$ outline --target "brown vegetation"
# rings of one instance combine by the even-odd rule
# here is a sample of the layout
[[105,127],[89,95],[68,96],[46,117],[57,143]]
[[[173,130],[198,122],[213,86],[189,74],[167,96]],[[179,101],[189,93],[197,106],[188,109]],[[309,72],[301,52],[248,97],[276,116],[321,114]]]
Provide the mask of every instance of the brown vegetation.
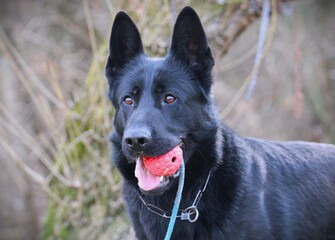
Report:
[[[197,10],[204,24],[216,62],[214,70],[215,85],[213,89],[224,121],[242,135],[278,140],[302,140],[335,143],[335,27],[334,4],[332,0],[270,1],[272,5],[265,45],[262,49],[263,62],[255,64],[255,57],[259,36],[260,17],[262,9],[257,0],[202,1],[109,1],[105,0],[95,1],[82,0],[36,1],[15,0],[3,2],[0,11],[0,207],[0,239],[124,239],[128,239],[132,236],[120,193],[121,181],[117,171],[111,164],[108,151],[108,135],[111,129],[112,107],[106,97],[106,82],[103,71],[107,50],[107,44],[114,14],[122,8],[132,16],[140,30],[147,53],[152,56],[162,56],[168,51],[172,23],[176,14],[185,5],[191,5]],[[252,77],[257,72],[258,80],[250,99],[245,100],[245,93]]]

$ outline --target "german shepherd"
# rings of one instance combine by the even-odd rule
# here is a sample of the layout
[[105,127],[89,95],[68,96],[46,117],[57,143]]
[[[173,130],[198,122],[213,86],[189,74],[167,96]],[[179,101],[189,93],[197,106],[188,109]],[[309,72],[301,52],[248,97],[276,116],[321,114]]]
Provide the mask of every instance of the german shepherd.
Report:
[[109,85],[109,97],[115,108],[114,127],[111,136],[113,161],[124,178],[123,193],[130,218],[138,239],[158,240],[164,238],[173,206],[178,184],[179,170],[168,176],[155,176],[143,164],[143,158],[147,156],[162,156],[178,146],[182,149],[185,166],[185,182],[177,220],[173,232],[172,239],[227,239],[231,240],[240,239],[266,240],[277,239],[308,239],[312,240],[335,239],[335,145],[300,142],[277,142],[241,137],[222,123],[216,110],[211,92],[212,81],[211,72],[214,62],[203,27],[197,14],[191,7],[185,7],[178,16],[174,27],[170,51],[166,57],[157,59],[147,57],[144,52],[140,34],[134,23],[125,12],[120,12],[116,15],[112,29],[105,72]]

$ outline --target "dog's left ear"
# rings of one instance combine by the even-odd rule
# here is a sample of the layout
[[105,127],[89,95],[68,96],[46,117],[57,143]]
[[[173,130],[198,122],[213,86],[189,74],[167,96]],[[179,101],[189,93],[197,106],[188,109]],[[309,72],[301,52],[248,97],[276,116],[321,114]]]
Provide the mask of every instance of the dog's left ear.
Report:
[[[175,24],[173,32],[171,48],[170,52],[172,55],[174,57],[186,64],[190,67],[196,70],[200,73],[206,73],[210,74],[211,69],[214,64],[214,60],[212,56],[211,51],[208,45],[206,36],[200,20],[197,14],[193,8],[189,7],[185,7],[181,12],[178,17]],[[205,84],[205,90],[209,90],[211,83],[210,76],[203,76],[203,84]]]
[[199,64],[205,64],[210,65],[211,68],[214,64],[214,62],[209,46],[208,48],[207,39],[205,33],[200,20],[197,14],[193,8],[189,7],[185,7],[181,12],[178,17],[174,27],[171,48],[171,52],[174,56],[187,63],[188,65],[193,66]]

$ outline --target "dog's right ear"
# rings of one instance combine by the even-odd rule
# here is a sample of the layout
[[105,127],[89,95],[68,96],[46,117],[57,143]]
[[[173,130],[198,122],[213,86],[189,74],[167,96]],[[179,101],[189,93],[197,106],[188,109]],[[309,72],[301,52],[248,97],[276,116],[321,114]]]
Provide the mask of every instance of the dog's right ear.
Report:
[[115,77],[124,66],[126,64],[139,54],[143,53],[143,47],[139,31],[131,19],[126,12],[120,11],[116,16],[113,25],[109,45],[109,54],[106,65],[105,73],[108,80],[110,84],[113,77]]

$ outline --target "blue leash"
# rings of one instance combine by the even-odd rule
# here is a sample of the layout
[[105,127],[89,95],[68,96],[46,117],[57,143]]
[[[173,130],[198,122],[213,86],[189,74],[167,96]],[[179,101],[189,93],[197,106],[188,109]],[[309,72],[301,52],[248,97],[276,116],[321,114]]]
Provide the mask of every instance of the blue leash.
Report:
[[182,161],[182,164],[180,170],[180,174],[179,179],[178,188],[171,216],[167,231],[165,236],[164,240],[170,240],[174,227],[178,212],[180,203],[181,201],[182,193],[184,185],[185,175],[185,168],[184,161]]

